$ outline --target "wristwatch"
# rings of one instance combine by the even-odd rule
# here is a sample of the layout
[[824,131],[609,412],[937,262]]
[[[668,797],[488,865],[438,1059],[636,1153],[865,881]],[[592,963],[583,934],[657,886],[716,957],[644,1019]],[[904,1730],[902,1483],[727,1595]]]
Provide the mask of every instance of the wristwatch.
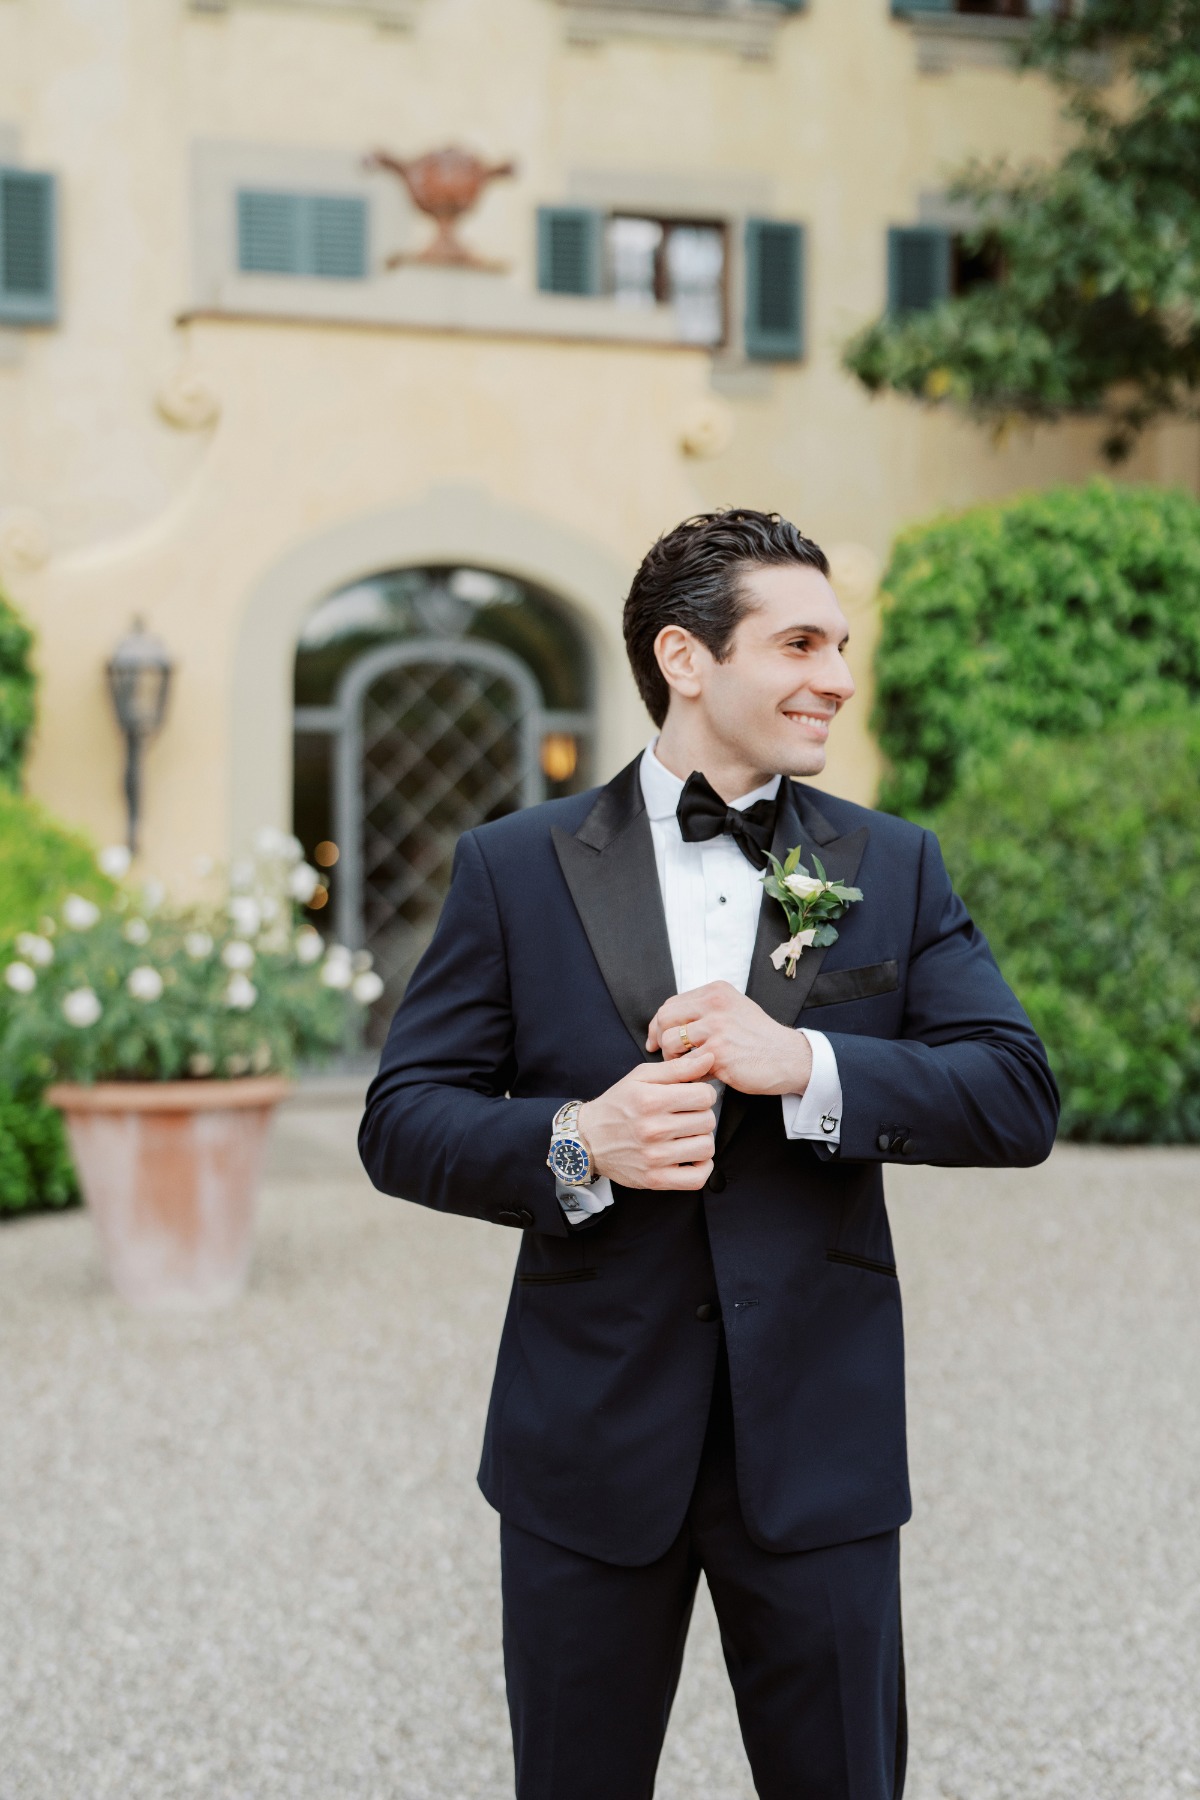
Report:
[[583,1101],[573,1100],[564,1104],[555,1115],[552,1124],[552,1138],[546,1162],[558,1181],[564,1185],[576,1187],[589,1187],[599,1178],[590,1151],[578,1131],[578,1117]]

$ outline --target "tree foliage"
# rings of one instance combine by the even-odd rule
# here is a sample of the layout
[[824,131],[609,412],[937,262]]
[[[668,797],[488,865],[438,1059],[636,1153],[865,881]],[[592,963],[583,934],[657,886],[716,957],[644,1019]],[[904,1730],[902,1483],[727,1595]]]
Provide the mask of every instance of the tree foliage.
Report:
[[[40,806],[0,785],[0,968],[10,960],[17,935],[57,906],[71,890],[99,902],[111,891],[111,885],[97,870],[94,849],[85,839],[56,823]],[[42,1102],[44,1078],[28,1057],[5,1055],[0,1070],[0,1216],[32,1208],[65,1206],[77,1198],[77,1185],[59,1114]],[[0,1040],[6,1034],[15,997],[7,986],[0,986]]]
[[[951,191],[976,205],[978,224],[964,236],[965,248],[994,256],[1000,278],[926,312],[880,319],[858,335],[845,351],[846,366],[872,391],[891,388],[930,403],[951,404],[998,429],[1019,417],[1048,420],[1070,413],[1094,413],[1105,420],[1104,452],[1115,461],[1128,454],[1141,430],[1157,416],[1200,414],[1200,0],[1092,0],[1080,16],[1048,21],[1036,31],[1024,56],[1058,83],[1077,132],[1075,144],[1055,167],[972,164]],[[1107,49],[1128,79],[1100,85],[1084,53]]]
[[948,868],[1044,1041],[1064,1099],[1060,1134],[1080,1140],[1119,1142],[1200,1142],[1200,783],[1200,711],[1194,707],[1078,741],[1017,737],[997,760],[981,764],[931,822],[939,833]]
[[31,631],[0,592],[0,788],[15,789],[19,787],[22,759],[35,720],[35,681],[30,659],[33,639]]
[[884,580],[884,618],[876,666],[875,729],[889,765],[879,801],[887,809],[911,815],[941,804],[978,765],[1001,757],[1014,737],[1029,733],[1064,739],[1103,736],[1126,721],[1200,699],[1200,504],[1184,493],[1113,485],[1098,478],[1084,487],[1051,490],[913,528],[899,538]]

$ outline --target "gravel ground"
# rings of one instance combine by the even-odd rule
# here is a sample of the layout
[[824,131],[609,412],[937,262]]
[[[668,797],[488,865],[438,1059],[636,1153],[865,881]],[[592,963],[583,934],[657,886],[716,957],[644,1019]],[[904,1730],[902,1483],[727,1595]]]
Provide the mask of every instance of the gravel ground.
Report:
[[[33,1218],[0,1228],[3,1377],[0,1454],[0,1800],[277,1800],[500,1800],[512,1790],[500,1658],[495,1519],[473,1485],[484,1406],[515,1246],[510,1233],[430,1215],[373,1194],[353,1163],[354,1112],[328,1095],[290,1106],[277,1133],[250,1294],[223,1315],[141,1317],[108,1294],[84,1215]],[[1036,1172],[895,1171],[891,1204],[906,1297],[916,1518],[903,1537],[912,1729],[908,1800],[1194,1800],[1200,1795],[1200,1429],[1196,1396],[1200,1349],[1200,1152],[1062,1150]],[[660,1800],[752,1800],[710,1609],[699,1606],[658,1789]]]

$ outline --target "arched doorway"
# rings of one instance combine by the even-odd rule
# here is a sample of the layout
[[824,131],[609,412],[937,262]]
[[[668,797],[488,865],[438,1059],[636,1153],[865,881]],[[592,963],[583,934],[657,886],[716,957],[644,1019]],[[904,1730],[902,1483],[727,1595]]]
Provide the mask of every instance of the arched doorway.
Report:
[[370,952],[385,985],[372,1036],[386,1023],[431,935],[447,887],[455,845],[463,831],[554,794],[576,791],[588,781],[592,719],[591,671],[585,641],[560,601],[531,584],[498,572],[458,566],[390,571],[336,592],[318,605],[301,632],[296,661],[294,830],[326,879],[315,899],[341,941]]

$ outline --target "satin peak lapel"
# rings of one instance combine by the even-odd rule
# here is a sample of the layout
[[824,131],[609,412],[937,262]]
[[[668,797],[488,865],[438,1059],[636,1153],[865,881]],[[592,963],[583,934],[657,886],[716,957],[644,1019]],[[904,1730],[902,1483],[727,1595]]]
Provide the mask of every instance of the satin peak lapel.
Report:
[[[830,947],[805,950],[798,960],[794,977],[789,978],[771,962],[771,955],[790,935],[782,906],[764,893],[746,993],[751,999],[780,1024],[794,1027]],[[793,845],[801,844],[804,868],[813,873],[813,852],[819,856],[828,878],[853,884],[870,834],[865,826],[840,838],[808,793],[785,780],[771,851],[782,862]],[[724,1096],[717,1134],[717,1153],[724,1148],[744,1115],[747,1097],[730,1088]]]
[[640,755],[603,789],[587,818],[573,835],[554,827],[551,835],[562,871],[602,976],[618,1011],[642,1057],[648,1060],[645,1045],[649,1023],[661,1004],[677,991],[650,827],[640,786]]

